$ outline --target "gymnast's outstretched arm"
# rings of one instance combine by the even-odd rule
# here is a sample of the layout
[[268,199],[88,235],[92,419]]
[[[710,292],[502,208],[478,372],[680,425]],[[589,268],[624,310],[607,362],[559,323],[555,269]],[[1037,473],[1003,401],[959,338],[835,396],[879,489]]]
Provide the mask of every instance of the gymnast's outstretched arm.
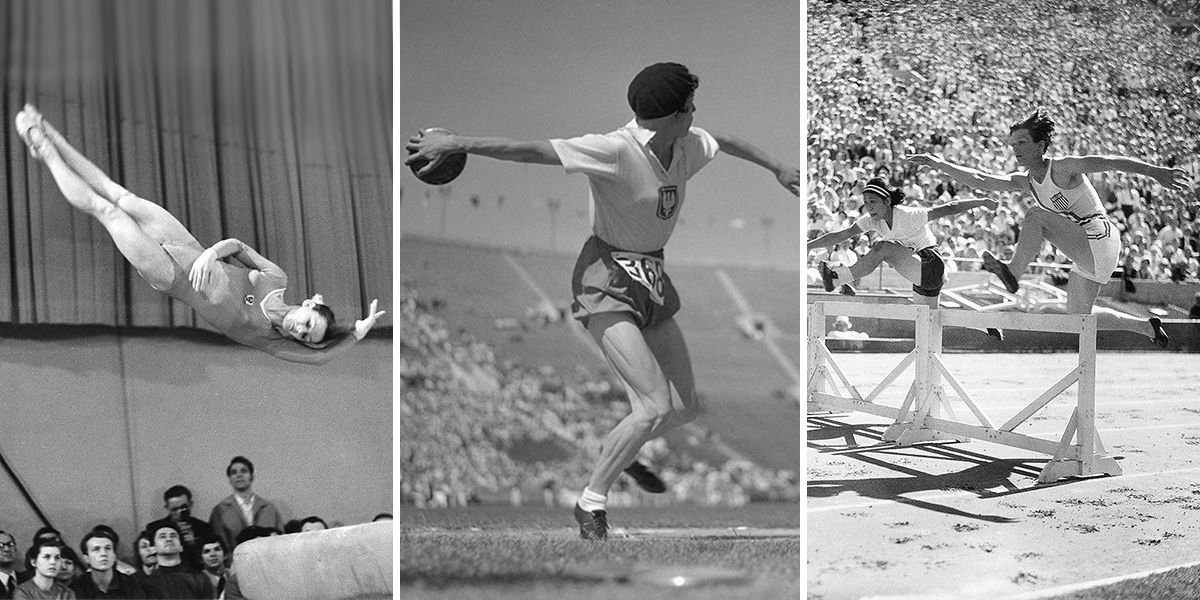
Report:
[[377,300],[373,300],[368,310],[365,318],[357,321],[353,330],[339,337],[327,345],[316,347],[307,345],[291,340],[281,339],[266,341],[255,346],[279,359],[305,364],[317,365],[326,363],[347,350],[364,337],[375,324],[378,318],[385,314],[385,311],[377,311]]

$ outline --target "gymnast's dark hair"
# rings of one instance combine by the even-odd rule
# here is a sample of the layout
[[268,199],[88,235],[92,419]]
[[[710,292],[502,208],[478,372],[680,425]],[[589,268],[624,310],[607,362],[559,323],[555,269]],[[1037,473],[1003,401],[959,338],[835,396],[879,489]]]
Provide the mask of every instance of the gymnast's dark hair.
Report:
[[1052,140],[1052,136],[1055,130],[1055,125],[1051,118],[1047,115],[1039,108],[1029,117],[1023,121],[1015,124],[1010,127],[1010,134],[1021,129],[1027,130],[1034,142],[1046,142],[1048,148]]
[[905,196],[903,192],[899,190],[893,190],[889,188],[885,179],[880,177],[876,177],[869,180],[864,187],[863,194],[869,193],[874,193],[888,199],[892,206],[901,204],[904,200]]
[[316,341],[309,345],[313,347],[324,347],[333,342],[353,334],[352,329],[347,326],[339,325],[336,321],[334,313],[327,305],[318,303],[312,307],[318,314],[326,319],[326,328],[325,333],[322,339]]

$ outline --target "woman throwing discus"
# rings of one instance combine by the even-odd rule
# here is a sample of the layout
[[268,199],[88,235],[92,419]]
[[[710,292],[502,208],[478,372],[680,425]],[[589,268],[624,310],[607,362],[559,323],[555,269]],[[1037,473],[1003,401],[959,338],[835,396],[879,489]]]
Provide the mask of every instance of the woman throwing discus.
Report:
[[696,418],[699,411],[690,358],[681,332],[673,317],[681,303],[666,271],[663,249],[670,237],[686,197],[687,181],[721,151],[768,169],[785,189],[798,197],[801,177],[798,169],[786,166],[743,140],[692,126],[698,77],[677,63],[659,63],[643,69],[629,84],[627,97],[635,118],[616,131],[567,139],[525,142],[499,138],[417,135],[409,140],[406,164],[428,159],[423,171],[433,170],[448,155],[462,152],[517,162],[562,165],[568,173],[583,173],[589,180],[593,235],[583,244],[572,278],[573,316],[586,327],[623,384],[633,409],[604,439],[599,459],[574,511],[583,539],[605,539],[608,527],[605,503],[609,489],[624,470],[645,490],[665,492],[663,481],[634,459],[644,443]]
[[[938,250],[937,241],[929,226],[929,222],[978,208],[996,209],[999,203],[990,199],[957,200],[929,208],[904,206],[904,192],[889,189],[884,178],[871,178],[862,191],[865,213],[850,227],[822,235],[806,243],[809,250],[829,247],[871,231],[878,232],[879,238],[869,252],[849,267],[842,266],[831,268],[825,260],[818,265],[825,291],[833,291],[837,285],[848,285],[869,274],[885,262],[912,283],[913,302],[939,308],[941,290],[945,281],[945,262]],[[1002,341],[1002,333],[997,329],[987,328],[988,335]]]
[[119,250],[151,287],[189,305],[209,323],[229,338],[284,360],[308,364],[324,364],[363,338],[385,312],[376,310],[377,301],[372,301],[367,316],[349,328],[341,328],[319,293],[295,306],[282,300],[288,279],[282,269],[239,240],[229,238],[205,249],[180,222],[160,206],[136,196],[116,183],[74,148],[29,104],[16,117],[17,132],[29,147],[31,156],[46,165],[69,204],[97,219],[108,232]]
[[1161,347],[1168,347],[1169,339],[1158,316],[1144,321],[1106,308],[1094,306],[1102,285],[1107,282],[1118,265],[1121,248],[1120,232],[1108,218],[1104,206],[1086,174],[1110,171],[1120,171],[1150,177],[1169,190],[1183,190],[1189,182],[1185,171],[1153,165],[1130,157],[1100,155],[1047,157],[1055,127],[1053,121],[1039,110],[1028,118],[1010,127],[1010,145],[1017,163],[1025,171],[1001,175],[991,174],[953,163],[929,154],[920,154],[909,157],[910,162],[938,169],[964,185],[989,191],[1028,192],[1035,199],[1021,223],[1020,236],[1011,261],[1005,264],[989,252],[983,253],[983,268],[998,276],[1009,292],[1014,293],[1019,289],[1018,279],[1035,259],[1045,241],[1051,242],[1074,263],[1069,276],[1067,310],[1069,314],[1096,314],[1098,329],[1131,331],[1148,337]]

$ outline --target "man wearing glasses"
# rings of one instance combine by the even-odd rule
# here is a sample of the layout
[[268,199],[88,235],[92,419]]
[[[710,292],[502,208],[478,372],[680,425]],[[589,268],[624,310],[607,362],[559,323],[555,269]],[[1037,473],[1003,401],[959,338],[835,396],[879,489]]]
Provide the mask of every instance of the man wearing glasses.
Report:
[[12,599],[13,591],[18,583],[15,570],[17,551],[16,553],[15,539],[12,535],[0,530],[0,599]]

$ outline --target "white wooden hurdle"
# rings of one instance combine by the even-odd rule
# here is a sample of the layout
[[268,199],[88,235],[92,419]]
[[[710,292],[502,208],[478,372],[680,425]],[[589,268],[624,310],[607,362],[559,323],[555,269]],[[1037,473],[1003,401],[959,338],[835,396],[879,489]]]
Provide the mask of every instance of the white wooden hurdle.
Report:
[[[873,304],[854,302],[817,302],[809,305],[807,402],[809,412],[834,410],[864,412],[893,419],[883,438],[902,446],[925,441],[978,439],[1053,456],[1039,474],[1039,482],[1052,482],[1068,477],[1122,474],[1115,458],[1108,456],[1095,428],[1096,317],[1092,315],[993,313],[943,309],[933,310],[925,306]],[[948,326],[982,329],[987,327],[1075,334],[1079,337],[1079,365],[1000,426],[994,425],[942,361],[942,329]],[[913,320],[915,325],[915,348],[865,397],[854,387],[825,344],[826,316]],[[1013,431],[1074,384],[1078,384],[1077,404],[1058,443]],[[879,405],[874,401],[912,365],[915,377],[900,408]],[[941,379],[944,379],[971,411],[979,424],[956,421]]]

